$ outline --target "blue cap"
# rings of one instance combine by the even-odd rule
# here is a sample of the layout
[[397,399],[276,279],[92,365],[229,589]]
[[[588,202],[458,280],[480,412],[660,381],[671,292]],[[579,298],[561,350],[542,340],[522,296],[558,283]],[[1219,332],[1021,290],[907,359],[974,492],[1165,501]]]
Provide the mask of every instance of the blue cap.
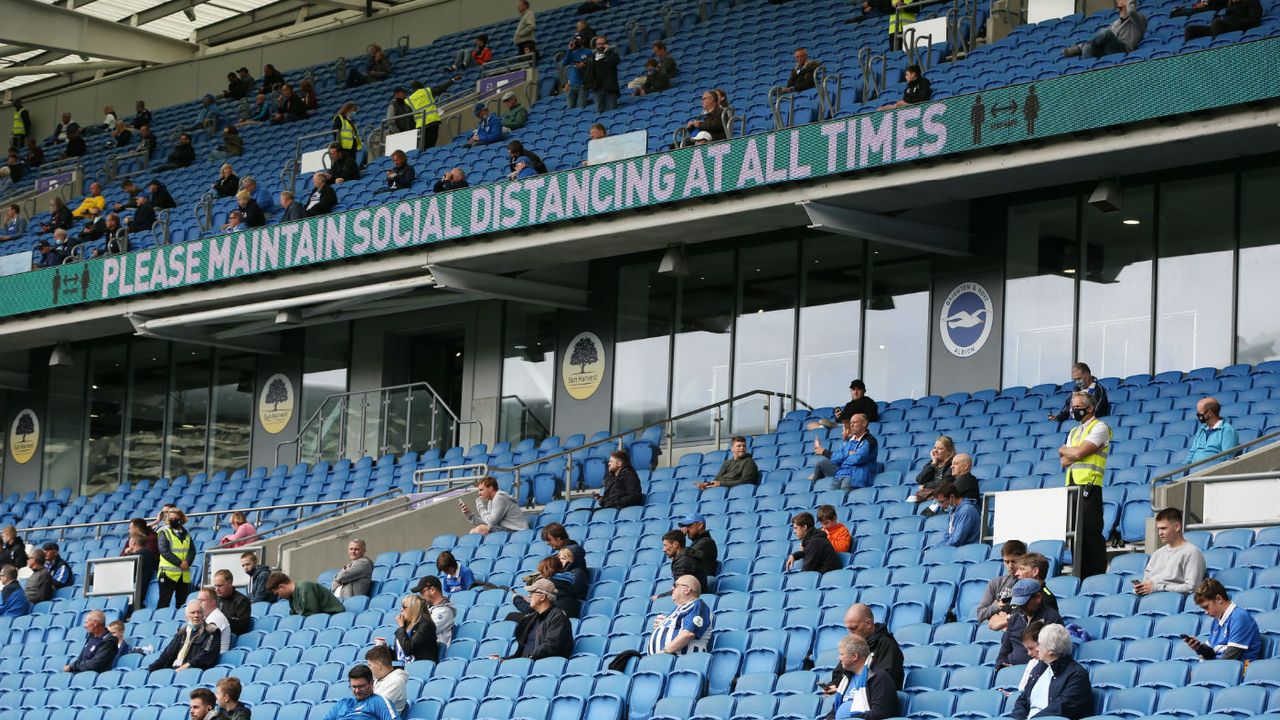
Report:
[[679,527],[686,527],[696,523],[705,523],[705,519],[701,514],[695,513],[691,513],[681,518],[677,523]]
[[486,105],[482,101],[475,104],[473,111],[476,115],[477,114],[486,109]]
[[1026,604],[1032,597],[1041,592],[1041,585],[1037,580],[1031,579],[1021,579],[1013,586],[1012,591],[1011,605],[1016,606],[1021,606]]

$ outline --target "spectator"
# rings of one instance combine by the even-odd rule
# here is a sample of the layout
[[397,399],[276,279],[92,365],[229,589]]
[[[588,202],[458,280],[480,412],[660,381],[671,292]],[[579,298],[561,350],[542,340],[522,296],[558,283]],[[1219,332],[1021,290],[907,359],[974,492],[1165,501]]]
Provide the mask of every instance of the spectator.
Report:
[[959,453],[952,457],[951,467],[952,477],[951,481],[960,497],[979,506],[982,498],[978,479],[972,475],[972,456],[966,453]]
[[1069,46],[1063,49],[1063,55],[1067,57],[1101,57],[1109,54],[1133,52],[1141,42],[1146,31],[1148,22],[1146,17],[1136,10],[1130,9],[1130,0],[1114,0],[1119,17],[1108,27],[1100,30],[1087,42]]
[[1029,624],[1023,631],[1021,637],[1021,643],[1027,652],[1030,659],[1025,666],[1017,688],[1018,692],[1025,692],[1029,678],[1033,670],[1041,665],[1039,647],[1039,634],[1046,624],[1040,620]]
[[392,157],[393,166],[385,171],[386,179],[386,186],[375,191],[376,194],[408,189],[416,182],[416,171],[407,161],[407,155],[401,150],[397,149],[393,152]]
[[171,503],[165,502],[151,523],[151,527],[158,531],[167,524],[170,510],[176,508],[177,506]]
[[477,490],[476,511],[473,513],[463,500],[459,500],[459,508],[468,518],[473,525],[471,533],[484,535],[497,531],[509,532],[528,529],[528,523],[523,513],[510,495],[498,489],[497,481],[491,477],[482,477],[476,483]]
[[308,113],[305,103],[293,90],[291,86],[286,84],[281,87],[278,107],[269,120],[274,125],[308,119]]
[[518,0],[515,6],[520,17],[514,34],[513,41],[518,54],[532,53],[536,54],[536,22],[535,13],[531,10],[529,0]]
[[1194,601],[1213,620],[1207,642],[1202,642],[1193,637],[1184,636],[1183,641],[1203,660],[1221,659],[1247,662],[1259,659],[1263,647],[1258,625],[1246,609],[1239,607],[1231,601],[1228,592],[1220,581],[1208,577],[1195,588]]
[[148,185],[148,191],[151,195],[151,201],[157,210],[162,209],[172,209],[176,207],[176,203],[165,185],[158,179],[153,179]]
[[413,110],[407,100],[407,90],[402,86],[397,86],[393,91],[393,97],[387,107],[386,121],[391,124],[388,129],[397,132],[405,132],[415,128]]
[[580,602],[585,601],[590,592],[590,578],[585,568],[574,563],[574,556],[571,548],[566,547],[559,550],[556,555],[560,563],[560,573],[571,582],[572,595]]
[[1076,391],[1070,400],[1072,418],[1081,424],[1070,431],[1067,443],[1059,448],[1060,465],[1065,469],[1066,485],[1080,487],[1079,504],[1081,508],[1079,532],[1083,533],[1081,557],[1075,559],[1080,565],[1079,576],[1083,578],[1106,572],[1106,553],[1103,523],[1103,481],[1112,433],[1109,427],[1096,417],[1095,397],[1086,391]]
[[585,18],[580,18],[575,21],[575,36],[581,38],[584,47],[590,47],[595,36],[596,32]]
[[373,562],[366,556],[367,550],[366,542],[359,538],[348,541],[347,553],[350,560],[337,574],[332,581],[331,589],[337,598],[342,599],[353,597],[368,596],[371,587],[373,570]]
[[607,470],[603,483],[602,492],[593,495],[599,507],[620,509],[627,507],[644,505],[644,497],[638,475],[631,465],[628,452],[622,448],[611,452],[608,459]]
[[1184,29],[1184,42],[1203,37],[1216,37],[1223,33],[1248,30],[1260,26],[1263,13],[1263,8],[1260,0],[1204,0],[1195,4],[1188,8],[1178,8],[1170,13],[1171,17],[1189,15],[1198,12],[1211,11],[1215,13],[1209,24],[1188,24]]
[[571,109],[588,107],[589,90],[586,83],[586,70],[588,61],[593,55],[592,51],[585,46],[591,40],[577,33],[570,41],[568,48],[562,60],[565,83],[563,87],[567,105]]
[[[691,120],[686,123],[686,127],[691,135],[701,132],[706,132],[711,136],[709,141],[718,140],[726,139],[726,134],[723,122],[724,109],[719,103],[717,93],[713,90],[708,90],[703,93],[701,98],[703,114],[697,118]],[[686,146],[693,143],[691,141],[686,141]]]
[[609,0],[585,0],[577,9],[577,14],[586,14],[601,11],[609,8],[611,4]]
[[784,93],[802,92],[815,87],[815,72],[820,65],[818,61],[810,59],[806,48],[799,47],[794,52],[795,65],[789,76],[787,84],[780,90]]
[[232,528],[233,532],[222,537],[219,542],[223,548],[233,548],[242,546],[248,543],[249,539],[257,534],[255,526],[247,521],[245,514],[240,511],[234,511],[229,518],[229,523]]
[[239,701],[243,689],[240,680],[233,676],[228,676],[217,681],[215,695],[217,710],[216,719],[221,720],[251,720],[251,709]]
[[841,568],[844,565],[822,530],[816,529],[813,515],[807,512],[800,512],[791,519],[794,536],[801,542],[801,549],[789,554],[785,564],[785,570],[790,571],[797,560],[803,560],[803,570],[824,573]]
[[451,642],[453,629],[456,621],[457,610],[444,594],[442,584],[439,578],[434,576],[425,576],[418,581],[412,590],[423,598],[426,603],[436,630],[437,643],[439,647],[447,648]]
[[1073,642],[1071,635],[1062,624],[1046,624],[1038,635],[1039,662],[1025,677],[1024,690],[1019,696],[1009,717],[1019,720],[1025,720],[1030,717],[1061,717],[1078,720],[1094,714],[1093,692],[1087,670],[1072,658]]
[[149,126],[145,125],[139,129],[139,141],[136,149],[148,162],[153,157],[157,146],[157,142],[155,137],[152,133]]
[[[686,551],[685,543],[686,539],[684,533],[679,530],[670,530],[662,536],[662,547],[665,556],[670,559],[670,567],[673,583],[678,582],[680,577],[687,575],[696,578],[699,588],[705,587],[707,578],[701,573],[697,563]],[[671,593],[670,591],[650,597],[652,601]]]
[[522,128],[528,123],[529,114],[527,108],[520,104],[519,100],[514,92],[508,91],[502,95],[501,101],[504,107],[501,117],[501,124],[503,128],[504,136],[515,130]]
[[340,600],[328,589],[312,581],[304,581],[294,582],[285,572],[272,572],[267,581],[267,590],[275,595],[277,599],[289,601],[291,614],[306,616],[317,614],[336,614],[346,610]]
[[852,540],[850,530],[838,520],[836,508],[828,504],[823,504],[816,509],[816,517],[833,549],[838,553],[847,553],[852,551]]
[[[27,556],[25,544],[17,532],[16,527],[11,524],[5,526],[0,532],[0,565],[11,565],[18,567],[26,564]],[[11,206],[11,212],[18,206]]]
[[1019,540],[1008,540],[1001,546],[1001,556],[1005,569],[1005,573],[989,580],[981,600],[974,609],[974,615],[979,622],[987,622],[992,630],[1003,630],[1007,622],[1012,588],[1018,579],[1015,574],[1016,562],[1026,551],[1026,544]]
[[131,646],[126,640],[125,631],[125,624],[119,620],[112,620],[107,626],[109,632],[116,638],[117,644],[117,652],[116,657],[117,661],[122,657],[129,654],[136,654],[145,655],[150,653],[153,649],[150,645],[136,648]]
[[294,221],[303,219],[305,216],[305,209],[301,204],[295,201],[295,197],[293,192],[286,190],[280,193],[280,201],[283,212],[282,216],[279,221],[281,223]]
[[251,602],[264,602],[271,603],[276,601],[275,594],[267,588],[268,581],[272,573],[270,567],[264,564],[259,564],[257,555],[253,552],[244,552],[240,557],[242,570],[249,579],[246,592]]
[[566,569],[580,568],[585,569],[587,568],[585,551],[580,544],[570,538],[564,525],[554,522],[543,527],[540,537],[554,551],[558,553],[562,550],[567,548],[572,552],[574,560]]
[[394,72],[392,64],[381,49],[375,47],[370,59],[369,68],[363,76],[354,68],[349,72],[346,84],[348,88],[379,82]]
[[600,113],[617,108],[620,91],[618,76],[618,67],[621,61],[618,52],[609,45],[607,37],[601,34],[594,38],[595,52],[587,58],[584,70],[584,79],[587,87],[595,97],[596,112]]
[[68,138],[68,131],[72,126],[79,127],[78,124],[73,121],[71,113],[65,111],[61,116],[60,122],[56,125],[53,133],[43,141],[44,146],[53,145],[66,141]]
[[260,227],[266,224],[266,218],[262,209],[248,190],[243,189],[236,192],[236,198],[239,210],[244,220],[245,226],[251,228]]
[[441,179],[437,181],[433,187],[433,191],[437,193],[444,192],[469,187],[464,171],[460,168],[455,167],[444,174]]
[[1005,630],[996,662],[996,668],[1025,664],[1030,658],[1021,641],[1022,632],[1033,622],[1040,621],[1049,624],[1063,622],[1057,610],[1044,602],[1044,596],[1040,582],[1032,579],[1021,579],[1012,587],[1010,616]]
[[120,217],[115,213],[108,213],[105,217],[101,217],[87,225],[80,235],[75,244],[78,244],[103,238],[110,240],[118,238],[121,230]]
[[637,96],[642,96],[661,92],[670,88],[670,79],[661,69],[659,63],[656,59],[650,58],[646,63],[645,73],[640,77],[632,81],[634,91]]
[[10,147],[16,149],[24,146],[33,126],[30,113],[25,107],[21,99],[14,98],[12,102],[13,110],[11,142]]
[[171,508],[167,514],[167,525],[158,530],[159,566],[159,607],[169,607],[170,598],[174,598],[174,607],[180,607],[186,600],[190,591],[191,575],[191,565],[196,561],[196,551],[193,540],[185,528],[186,516],[179,508]]
[[189,720],[213,720],[217,717],[216,712],[216,699],[213,692],[202,686],[189,691]]
[[474,576],[470,569],[459,562],[451,552],[442,550],[437,557],[436,561],[438,576],[443,586],[443,591],[450,594],[471,589],[475,582]]
[[61,197],[55,196],[50,200],[50,212],[51,216],[49,221],[41,224],[40,233],[47,233],[55,229],[61,229],[66,230],[70,228],[73,220],[72,212],[62,199]]
[[49,571],[54,590],[74,585],[74,574],[69,564],[60,557],[60,550],[58,544],[54,542],[48,542],[43,545],[46,567]]
[[474,147],[478,145],[491,144],[503,140],[502,128],[500,119],[492,114],[484,103],[475,103],[474,113],[478,120],[478,127],[466,141],[467,147]]
[[747,442],[745,436],[734,436],[731,441],[731,454],[722,464],[713,481],[696,483],[700,490],[717,487],[724,487],[729,488],[744,484],[758,485],[760,481],[759,469],[753,458],[747,449]]
[[97,182],[92,182],[89,187],[89,191],[83,199],[79,206],[72,213],[72,217],[83,219],[91,219],[96,217],[102,213],[105,209],[105,198],[103,197],[101,184]]
[[888,674],[876,668],[872,652],[866,640],[859,635],[851,634],[841,639],[838,646],[839,662],[837,672],[843,671],[844,677],[834,691],[836,695],[834,706],[826,717],[830,719],[860,718],[864,720],[882,720],[899,715],[898,695],[892,680]]
[[23,588],[17,581],[17,570],[13,565],[5,564],[0,567],[0,616],[15,617],[30,614],[32,605],[26,596]]
[[[585,594],[579,595],[574,575],[566,572],[558,552],[539,561],[536,572],[525,576],[525,582],[531,584],[539,579],[551,581],[556,593],[553,603],[556,608],[563,611],[569,618],[578,618],[581,602],[585,598]],[[531,608],[526,600],[517,594],[512,599],[517,611],[506,618],[510,620],[518,620],[525,614],[530,612]],[[567,548],[563,551],[568,555],[568,559],[572,562],[572,553]]]
[[179,136],[178,142],[171,150],[163,164],[154,169],[158,173],[189,166],[195,161],[195,152],[190,135],[184,133]]
[[123,202],[115,202],[111,203],[113,210],[118,213],[129,209],[133,204],[137,196],[141,193],[141,189],[130,179],[126,178],[121,182],[120,189],[127,194],[127,199]]
[[535,153],[525,148],[520,140],[512,140],[508,144],[511,172],[511,179],[518,179],[548,172],[548,168],[542,158]]
[[697,577],[703,577],[710,578],[718,573],[718,548],[714,540],[706,529],[705,520],[701,514],[692,513],[680,519],[677,523],[678,527],[686,536],[690,542],[689,548],[685,551],[696,565],[697,570],[693,574]]
[[244,214],[240,209],[232,209],[228,215],[228,221],[221,226],[222,232],[238,232],[248,229],[248,225],[245,223]]
[[223,126],[216,104],[216,100],[212,94],[206,94],[202,100],[202,106],[200,111],[197,115],[193,124],[182,128],[183,132],[192,132],[204,128],[211,136],[217,128]]
[[136,208],[128,221],[126,228],[129,233],[139,233],[149,231],[157,220],[154,208],[146,195],[140,193],[135,199]]
[[407,698],[406,687],[409,676],[405,670],[394,667],[395,656],[387,645],[376,645],[366,652],[365,659],[375,681],[373,690],[374,694],[390,702],[398,714],[403,714],[407,706]]
[[920,66],[912,63],[905,71],[906,86],[901,99],[893,103],[881,107],[882,110],[896,108],[927,101],[932,98],[932,93],[930,81],[924,77]]
[[685,655],[691,653],[709,652],[713,619],[710,607],[701,599],[702,587],[694,575],[683,575],[674,580],[671,595],[676,606],[670,614],[660,614],[654,619],[653,628],[648,640],[647,649],[648,654],[658,654]]
[[605,138],[608,135],[607,130],[603,124],[599,123],[593,123],[589,129],[589,140],[597,140]]
[[811,479],[816,481],[829,477],[833,478],[831,489],[845,489],[867,487],[873,483],[877,472],[878,440],[867,430],[868,423],[865,415],[858,413],[851,417],[843,433],[844,441],[841,447],[832,452],[825,449],[819,439],[814,438],[814,454],[821,456],[815,464]]
[[[1095,417],[1104,417],[1110,415],[1110,406],[1105,388],[1092,375],[1089,366],[1083,362],[1077,362],[1072,365],[1071,372],[1073,384],[1073,392],[1086,392],[1095,398]],[[1071,417],[1071,400],[1069,396],[1059,412],[1048,415],[1049,419],[1061,422]]]
[[32,572],[24,587],[24,593],[32,605],[49,600],[54,596],[54,587],[48,570],[45,566],[45,560],[44,551],[38,548],[30,553],[27,560],[27,566]]
[[1047,579],[1049,575],[1050,565],[1048,558],[1039,552],[1027,552],[1016,560],[1014,573],[1017,580],[1028,579],[1033,579],[1041,585],[1041,593],[1046,604],[1056,609],[1058,608],[1058,601],[1046,584]]
[[313,190],[309,195],[306,203],[305,214],[308,218],[327,214],[338,204],[336,193],[329,182],[328,175],[323,172],[315,172],[312,178]]
[[[1220,416],[1221,405],[1215,398],[1207,397],[1198,401],[1196,411],[1197,428],[1184,462],[1189,465],[1234,448],[1240,445],[1239,437],[1233,426]],[[1228,460],[1231,456],[1225,456],[1219,460]]]
[[219,652],[222,653],[230,650],[233,639],[229,621],[223,612],[219,609],[215,590],[211,587],[203,587],[197,593],[197,598],[199,602],[207,624],[216,627],[219,632]]
[[240,185],[240,179],[234,172],[232,165],[228,163],[223,163],[220,169],[220,174],[218,180],[210,186],[219,198],[231,197],[235,196],[239,189]]
[[267,96],[260,93],[255,96],[253,105],[250,108],[248,117],[239,120],[236,124],[237,127],[243,127],[261,124],[265,123],[271,120],[272,112],[271,104],[267,102]]
[[132,134],[123,120],[117,120],[114,127],[110,133],[111,139],[107,142],[106,147],[111,148],[120,148],[129,145],[132,141]]
[[458,75],[438,85],[428,86],[419,81],[412,81],[411,86],[413,91],[408,98],[408,106],[417,114],[411,119],[412,127],[422,128],[418,145],[419,151],[434,147],[438,144],[441,116],[436,101],[436,96],[444,93],[456,82],[461,80],[462,76]]
[[46,240],[40,240],[37,245],[38,257],[34,259],[33,268],[40,268],[54,267],[63,263],[65,258],[66,231],[59,228],[55,232],[55,242],[59,243],[58,247],[54,247]]
[[402,597],[401,612],[396,616],[395,651],[397,660],[403,663],[419,660],[428,660],[434,663],[439,659],[439,653],[436,628],[423,598],[416,594],[412,594]]
[[29,137],[26,140],[26,151],[25,162],[28,167],[32,168],[36,168],[43,164],[45,159],[43,151],[38,144],[35,138]]
[[240,156],[243,151],[243,139],[240,135],[238,129],[233,125],[229,125],[224,128],[220,142],[214,151],[209,154],[209,159],[217,161]]
[[1158,512],[1155,517],[1155,525],[1161,546],[1151,554],[1144,571],[1142,581],[1133,581],[1134,594],[1145,595],[1155,592],[1175,592],[1185,594],[1193,591],[1205,577],[1206,563],[1202,553],[1196,545],[1184,539],[1182,513],[1177,508],[1169,507]]
[[954,442],[950,436],[942,435],[936,439],[930,453],[930,460],[923,465],[916,478],[917,490],[908,498],[908,502],[919,502],[933,498],[935,491],[942,485],[948,483],[952,480],[952,472],[951,465],[955,452]]
[[223,98],[238,100],[245,98],[252,87],[246,87],[241,78],[234,71],[228,73],[226,77],[228,82],[227,88],[222,94]]
[[77,657],[63,668],[63,672],[105,672],[112,668],[118,649],[117,638],[107,631],[105,614],[100,610],[90,610],[85,616],[83,626],[87,634],[85,642]]
[[976,504],[961,497],[953,484],[945,483],[935,491],[940,507],[949,511],[948,527],[943,538],[943,544],[954,547],[980,542],[980,522],[979,511]]
[[488,47],[488,34],[481,34],[473,37],[473,47],[470,51],[459,50],[454,63],[447,68],[451,72],[461,70],[468,67],[477,67],[483,65],[492,59],[492,49]]
[[26,233],[28,223],[26,219],[21,216],[21,212],[19,206],[15,204],[11,204],[7,209],[3,227],[3,235],[0,235],[0,241],[7,241],[14,240],[22,236]]
[[308,113],[313,112],[319,109],[319,100],[314,85],[310,79],[305,78],[300,81],[297,93],[296,93]]
[[77,125],[74,125],[67,130],[66,144],[61,159],[67,159],[81,157],[87,153],[87,148],[81,128]]
[[398,720],[399,717],[391,701],[374,693],[374,677],[370,667],[357,663],[348,673],[348,682],[352,696],[343,698],[333,705],[324,716],[324,720]]
[[909,11],[905,9],[907,5],[911,4],[912,0],[891,0],[892,8],[892,14],[889,21],[889,31],[891,50],[904,50],[903,29],[917,20],[915,10]]
[[272,202],[272,193],[265,188],[258,185],[256,179],[252,176],[245,176],[242,181],[242,188],[250,193],[252,197],[264,213],[269,213],[274,211],[274,206]]
[[220,657],[221,633],[215,625],[207,623],[200,601],[193,599],[187,604],[185,614],[186,622],[180,627],[157,659],[148,666],[148,670],[153,672],[162,669],[171,668],[179,672],[188,668],[208,669],[217,664]]
[[271,64],[265,64],[263,70],[261,92],[269,95],[272,91],[278,87],[282,90],[286,85],[283,75]]
[[214,573],[212,589],[215,595],[215,600],[218,611],[227,619],[230,632],[237,636],[245,634],[252,629],[251,603],[248,597],[236,590],[231,572],[225,569],[220,569]]
[[555,586],[550,580],[538,579],[524,589],[528,598],[518,598],[527,604],[530,609],[519,621],[515,629],[515,638],[517,645],[515,652],[504,659],[525,658],[536,660],[547,657],[562,657],[567,659],[572,653],[574,643],[569,619],[563,610],[555,607],[557,592]]

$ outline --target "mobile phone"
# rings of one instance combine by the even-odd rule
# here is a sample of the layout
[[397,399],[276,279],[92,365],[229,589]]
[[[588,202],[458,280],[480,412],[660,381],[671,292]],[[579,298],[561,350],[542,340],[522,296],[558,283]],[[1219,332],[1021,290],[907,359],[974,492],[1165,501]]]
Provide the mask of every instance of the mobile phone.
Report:
[[1186,634],[1181,634],[1179,637],[1184,641],[1192,639],[1192,637]]
[[1141,581],[1137,579],[1132,579],[1131,577],[1130,581],[1132,585],[1136,586],[1142,583],[1141,582]]

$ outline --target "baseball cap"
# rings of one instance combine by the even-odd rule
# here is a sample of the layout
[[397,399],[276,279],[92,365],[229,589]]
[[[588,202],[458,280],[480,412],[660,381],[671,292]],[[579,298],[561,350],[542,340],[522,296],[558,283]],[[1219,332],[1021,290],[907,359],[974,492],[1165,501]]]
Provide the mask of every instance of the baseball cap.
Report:
[[46,542],[41,548],[46,551],[52,550],[53,551],[58,551],[60,546],[55,542]]
[[476,114],[486,109],[486,106],[484,102],[479,102],[474,105],[473,112]]
[[693,140],[698,141],[711,141],[713,138],[709,132],[704,130],[705,131],[700,131],[693,136]]
[[516,98],[515,92],[508,91],[501,96],[501,100],[504,101],[511,100]]
[[423,576],[413,587],[411,592],[415,594],[420,594],[426,587],[431,587],[437,590],[442,590],[442,584],[438,577],[434,576]]
[[696,523],[705,523],[705,519],[701,514],[695,513],[691,513],[681,518],[677,523],[679,527],[686,527]]
[[859,389],[865,391],[866,387],[864,383],[861,379],[854,379],[850,384],[849,389]]
[[1041,591],[1041,586],[1039,582],[1033,579],[1022,579],[1013,585],[1012,592],[1011,605],[1016,606],[1020,606],[1024,605],[1035,595]]
[[544,578],[537,580],[525,588],[526,593],[540,592],[547,596],[547,598],[553,602],[556,600],[557,594],[555,586],[551,581]]

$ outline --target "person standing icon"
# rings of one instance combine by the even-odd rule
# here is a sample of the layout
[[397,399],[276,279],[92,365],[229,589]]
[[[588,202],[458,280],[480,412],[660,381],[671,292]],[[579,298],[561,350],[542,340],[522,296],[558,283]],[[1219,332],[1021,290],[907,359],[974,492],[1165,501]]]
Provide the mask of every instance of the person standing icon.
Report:
[[1035,124],[1040,108],[1040,104],[1035,86],[1032,85],[1024,102],[1023,111],[1027,131],[1028,135],[1035,135]]
[[986,107],[982,100],[982,96],[978,95],[975,100],[971,110],[971,122],[973,141],[975,145],[982,143],[982,130],[985,119],[985,115]]

